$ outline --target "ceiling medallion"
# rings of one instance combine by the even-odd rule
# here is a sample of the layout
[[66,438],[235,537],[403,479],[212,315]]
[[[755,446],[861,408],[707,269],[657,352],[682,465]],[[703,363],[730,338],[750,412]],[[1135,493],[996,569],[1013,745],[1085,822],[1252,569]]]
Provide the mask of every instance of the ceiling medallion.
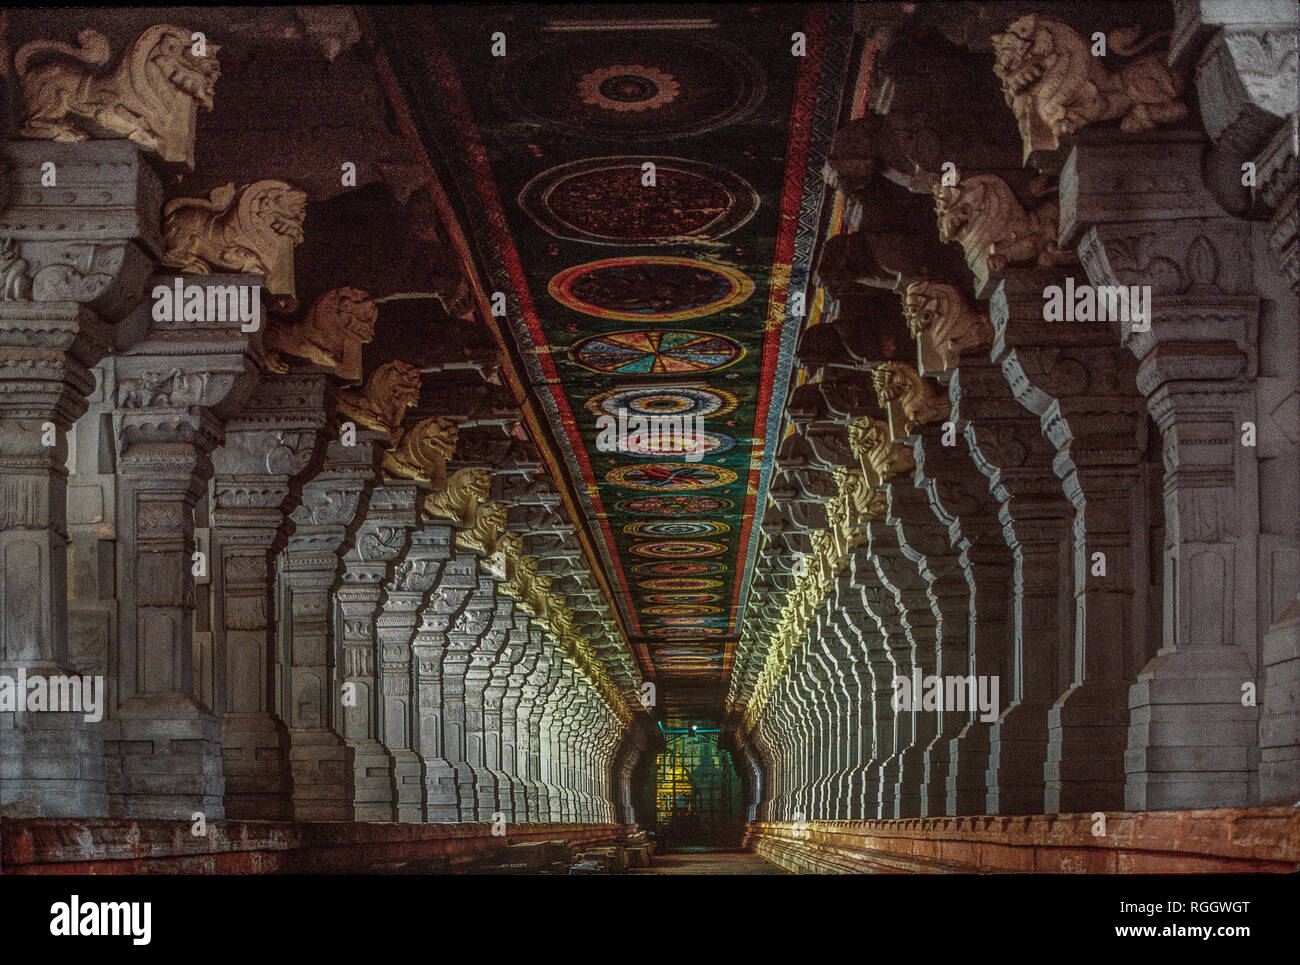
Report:
[[624,526],[623,533],[630,535],[667,538],[700,537],[730,533],[730,526],[725,523],[711,520],[673,520],[649,520],[632,522]]
[[642,430],[630,433],[622,439],[623,449],[628,455],[637,456],[690,458],[725,453],[736,445],[736,439],[721,433],[688,430],[682,431],[670,431],[667,427],[655,426],[653,430]]
[[657,68],[638,65],[613,65],[588,71],[579,82],[579,89],[585,104],[621,112],[657,109],[677,98],[680,87],[676,80],[669,74]]
[[706,604],[716,602],[722,598],[719,594],[699,593],[682,593],[666,593],[654,594],[646,597],[646,601],[653,604],[681,605],[686,604]]
[[[688,257],[644,255],[606,259],[577,265],[556,274],[549,283],[548,290],[553,298],[566,307],[586,315],[614,320],[668,322],[716,314],[740,304],[754,292],[754,283],[739,269]],[[725,339],[705,333],[691,334],[719,339],[718,345],[708,351],[729,353],[734,357],[713,361],[706,369],[717,368],[739,357],[739,347]]]
[[718,574],[727,572],[729,568],[724,562],[696,559],[677,560],[639,563],[633,566],[633,572],[675,576],[690,576]]
[[[694,160],[658,155],[590,157],[553,167],[535,176],[520,192],[517,203],[541,227],[555,237],[587,244],[633,246],[713,242],[746,224],[760,206],[760,198],[748,182],[724,168]],[[655,164],[655,182],[645,185],[645,163]]]
[[642,515],[680,516],[729,511],[732,507],[731,501],[720,497],[689,495],[636,496],[621,500],[613,506],[617,511]]
[[617,388],[600,393],[584,402],[585,408],[595,416],[606,415],[618,417],[621,411],[631,416],[665,416],[698,418],[728,415],[738,407],[740,400],[736,394],[703,385],[681,386],[657,386]]
[[638,555],[658,559],[676,559],[714,556],[726,553],[727,547],[720,543],[704,541],[663,541],[650,543],[638,544],[631,547],[631,552]]
[[730,484],[736,480],[736,473],[724,468],[685,463],[667,462],[614,468],[606,474],[606,482],[639,490],[670,490],[686,491]]
[[648,615],[663,616],[701,616],[719,614],[723,613],[722,608],[714,606],[679,604],[671,604],[644,608],[643,612]]
[[645,580],[641,581],[637,584],[640,588],[651,590],[676,591],[715,589],[724,585],[722,580],[703,578],[671,577]]

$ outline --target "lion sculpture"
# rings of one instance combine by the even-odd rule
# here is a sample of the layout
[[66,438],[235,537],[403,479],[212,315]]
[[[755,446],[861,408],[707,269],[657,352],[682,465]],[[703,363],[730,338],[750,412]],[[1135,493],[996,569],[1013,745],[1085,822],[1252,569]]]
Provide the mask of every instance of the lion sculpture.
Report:
[[260,180],[236,189],[232,183],[212,190],[207,199],[179,198],[166,203],[163,210],[163,263],[184,272],[204,274],[218,271],[264,275],[275,312],[291,312],[296,306],[293,255],[294,247],[302,242],[307,193],[279,180]]
[[81,30],[76,47],[58,41],[38,40],[25,44],[15,54],[14,65],[25,103],[21,137],[81,142],[106,131],[111,136],[127,138],[168,161],[193,168],[196,108],[213,109],[215,81],[219,78],[218,45],[207,44],[203,56],[195,55],[192,31],[162,23],[148,28],[127,46],[114,70],[96,73],[110,62],[111,50],[107,37],[93,29]]
[[1044,265],[1061,263],[1069,257],[1057,245],[1058,208],[1055,202],[1045,202],[1027,213],[1006,183],[994,174],[962,177],[956,185],[939,185],[934,191],[940,240],[946,243],[957,241],[962,245],[968,266],[982,287],[991,273],[1001,272],[1011,265],[1031,264]]
[[435,491],[446,487],[446,463],[453,457],[458,438],[458,428],[455,423],[441,416],[422,420],[403,434],[397,444],[384,455],[383,468],[391,476],[429,482]]
[[[1137,132],[1185,118],[1189,110],[1180,99],[1184,81],[1167,66],[1161,53],[1148,54],[1112,72],[1096,57],[1082,36],[1065,24],[1030,13],[1012,22],[1006,31],[992,35],[995,56],[994,73],[1002,82],[1004,95],[1019,123],[1027,160],[1033,150],[1055,150],[1060,146],[1059,137],[1092,123],[1119,120],[1122,132]],[[1138,47],[1127,46],[1136,40],[1138,30],[1114,31],[1108,39],[1111,50],[1123,56],[1132,56],[1159,38],[1157,34]]]
[[281,373],[289,371],[282,354],[294,355],[333,369],[339,378],[349,382],[360,382],[362,375],[362,346],[373,340],[378,308],[372,296],[366,292],[352,287],[342,287],[325,293],[313,303],[302,320],[291,325],[273,321],[266,331],[263,342],[268,369]]
[[918,339],[920,350],[920,368],[926,373],[952,370],[957,367],[961,351],[991,346],[994,333],[985,315],[969,307],[953,285],[934,282],[920,282],[909,285],[904,295],[903,304],[904,317],[913,335]]
[[340,414],[368,428],[387,432],[392,438],[398,435],[405,410],[417,404],[420,390],[420,371],[413,366],[399,360],[393,360],[377,368],[366,383],[364,391],[353,388],[339,392],[337,409]]

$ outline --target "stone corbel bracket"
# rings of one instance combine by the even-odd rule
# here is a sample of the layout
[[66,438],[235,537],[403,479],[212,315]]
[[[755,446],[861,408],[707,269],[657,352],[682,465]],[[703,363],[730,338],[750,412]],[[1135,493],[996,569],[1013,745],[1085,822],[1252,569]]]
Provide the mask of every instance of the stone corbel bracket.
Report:
[[[163,249],[157,218],[163,199],[161,181],[136,145],[121,140],[76,144],[43,141],[10,143],[6,149],[12,165],[9,204],[0,214],[0,296],[4,301],[69,302],[84,304],[111,325],[126,316],[144,297],[146,284]],[[55,186],[43,184],[53,174]]]

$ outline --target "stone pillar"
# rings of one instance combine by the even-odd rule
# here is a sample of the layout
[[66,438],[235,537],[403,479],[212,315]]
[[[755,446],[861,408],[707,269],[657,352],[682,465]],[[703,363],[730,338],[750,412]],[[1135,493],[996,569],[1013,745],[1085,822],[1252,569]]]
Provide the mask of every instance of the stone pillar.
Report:
[[529,720],[533,702],[525,699],[529,681],[536,670],[541,656],[540,631],[532,626],[531,618],[521,611],[516,611],[516,626],[521,636],[522,654],[520,660],[513,664],[502,702],[502,769],[509,775],[512,794],[511,821],[530,821],[529,798],[536,799],[536,787],[529,770]]
[[1300,251],[1297,247],[1297,85],[1296,70],[1298,15],[1295,5],[1287,0],[1257,0],[1248,4],[1217,3],[1210,0],[1183,0],[1174,4],[1175,22],[1168,59],[1176,69],[1190,72],[1202,124],[1212,143],[1199,169],[1204,172],[1205,185],[1227,213],[1267,222],[1267,242],[1276,263],[1288,278],[1293,291],[1300,291]]
[[[1153,293],[1150,328],[1124,326],[1119,335],[1142,364],[1135,378],[1161,436],[1165,473],[1164,618],[1162,648],[1141,670],[1127,696],[1132,715],[1127,741],[1125,807],[1144,810],[1204,807],[1242,807],[1255,802],[1259,744],[1256,707],[1246,694],[1258,686],[1259,652],[1265,624],[1294,598],[1297,579],[1296,501],[1300,496],[1294,436],[1259,404],[1297,390],[1295,370],[1263,358],[1279,350],[1295,353],[1295,303],[1265,259],[1252,259],[1250,223],[1221,216],[1216,200],[1197,181],[1203,143],[1167,133],[1125,147],[1098,136],[1078,143],[1061,177],[1073,186],[1062,214],[1063,236],[1077,238],[1082,261],[1095,285],[1149,284]],[[1153,196],[1146,186],[1155,172],[1187,171],[1186,184]],[[1288,322],[1273,322],[1277,310]]]
[[829,631],[832,638],[831,648],[839,663],[846,704],[844,721],[845,755],[841,777],[835,788],[836,819],[862,819],[865,811],[862,801],[862,776],[870,760],[872,727],[870,676],[865,661],[866,652],[858,625],[867,618],[862,608],[861,598],[853,586],[853,572],[847,567],[837,578]]
[[296,821],[355,819],[354,753],[341,734],[342,690],[335,661],[334,597],[341,582],[341,557],[351,547],[376,480],[382,449],[380,433],[358,433],[356,445],[346,446],[336,439],[328,442],[322,471],[304,485],[302,503],[289,517],[296,526],[279,560],[278,645],[281,715],[290,728],[290,764],[293,786],[293,816]]
[[502,789],[498,804],[512,821],[526,821],[528,817],[528,792],[526,754],[519,753],[524,742],[520,734],[520,723],[526,728],[526,721],[520,711],[520,704],[524,696],[524,683],[536,667],[539,648],[534,642],[531,617],[515,606],[515,624],[510,634],[510,660],[500,699],[500,768],[506,776],[507,787]]
[[[395,821],[397,790],[393,746],[404,750],[408,774],[413,755],[409,749],[410,653],[398,649],[384,653],[377,640],[377,621],[385,586],[394,575],[394,563],[407,553],[410,532],[420,521],[420,490],[416,483],[390,480],[374,487],[353,544],[343,558],[343,583],[336,595],[341,631],[340,647],[343,670],[342,734],[354,753],[354,811],[356,821]],[[358,441],[369,438],[372,432],[358,432]],[[386,725],[391,719],[394,732],[389,736]]]
[[[1005,709],[988,731],[989,759],[986,812],[992,814],[1032,814],[1043,813],[1049,710],[1073,674],[1072,602],[1064,597],[1072,591],[1072,510],[1051,467],[1055,449],[1042,434],[1040,420],[1016,401],[999,366],[983,357],[964,357],[949,385],[953,419],[966,445],[949,450],[992,491],[976,502],[980,509],[963,520],[963,530],[973,536],[970,573],[973,586],[978,575],[992,577],[992,584],[975,590],[983,606],[972,618],[980,624],[992,620],[997,634],[1009,630],[1010,646],[1003,648],[1006,673],[1001,688]],[[992,619],[1007,608],[995,606],[1010,590],[1010,613],[1000,621]],[[972,629],[996,648],[996,636]]]
[[[118,506],[118,583],[121,608],[117,647],[109,654],[118,671],[117,717],[105,730],[110,792],[123,816],[177,819],[201,810],[209,819],[224,816],[224,782],[221,770],[221,722],[197,697],[193,661],[194,562],[194,509],[214,471],[209,454],[223,441],[225,421],[238,411],[256,384],[261,366],[260,332],[241,332],[238,317],[223,321],[149,321],[150,305],[122,323],[145,332],[129,351],[118,355],[117,421],[120,427]],[[262,286],[260,275],[206,275],[201,287]]]
[[[4,452],[0,504],[0,673],[15,679],[21,670],[31,678],[80,675],[69,644],[67,566],[67,432],[83,413],[96,382],[89,371],[110,350],[111,327],[144,297],[147,277],[161,249],[158,224],[162,184],[137,147],[123,140],[73,144],[40,141],[6,143],[8,167],[0,233],[13,253],[5,271],[6,297],[0,305],[0,451]],[[102,746],[105,725],[74,712],[30,711],[0,718],[0,805],[23,801],[44,816],[103,816],[109,812]],[[102,711],[114,707],[116,681],[105,692],[102,679],[95,682]],[[121,346],[129,345],[140,326],[127,325],[117,337]],[[54,192],[42,184],[51,164],[60,187]],[[97,554],[96,570],[111,571],[111,563]],[[99,629],[107,636],[113,619],[109,613]],[[105,493],[87,491],[86,496],[102,501]],[[103,504],[95,515],[112,517]],[[112,445],[111,430],[102,444]]]
[[[508,796],[509,785],[503,778],[499,765],[500,718],[499,702],[493,711],[490,706],[495,701],[487,695],[492,686],[496,664],[507,654],[509,634],[513,626],[514,601],[496,592],[496,582],[490,577],[481,575],[480,579],[491,595],[493,609],[489,612],[488,623],[470,654],[470,662],[466,670],[465,688],[467,760],[473,772],[474,786],[474,803],[470,819],[491,821],[499,809],[498,794],[503,789]],[[499,701],[499,692],[494,699]]]
[[1000,362],[1017,401],[1040,418],[1044,433],[1057,450],[1053,466],[1074,509],[1074,552],[1075,638],[1073,683],[1050,710],[1045,806],[1050,813],[1119,809],[1123,807],[1124,748],[1128,730],[1128,689],[1145,646],[1147,506],[1140,475],[1146,428],[1134,382],[1135,367],[1129,355],[1119,350],[1109,321],[1046,322],[1043,317],[1049,289],[1069,287],[1060,269],[1010,270],[993,293],[989,309],[996,334],[993,357]]
[[225,809],[227,819],[288,820],[292,815],[288,730],[275,712],[274,653],[274,558],[286,538],[288,515],[299,505],[304,480],[318,469],[325,445],[324,430],[332,416],[333,390],[329,374],[306,367],[287,374],[266,373],[242,411],[226,425],[225,444],[212,453],[214,469],[211,538],[212,610],[212,664],[216,686],[216,709],[222,720],[222,759],[226,782]]
[[[428,807],[427,792],[430,783],[427,761],[441,757],[441,660],[447,623],[444,598],[433,589],[441,578],[443,562],[451,558],[452,529],[448,524],[428,523],[411,534],[411,545],[386,588],[383,610],[376,622],[383,662],[383,673],[399,678],[407,667],[412,687],[408,701],[397,694],[383,694],[384,735],[394,759],[394,776],[397,792],[397,821],[415,823],[434,819]],[[398,736],[403,730],[410,735],[409,743],[402,744]]]
[[[431,717],[436,719],[438,730],[435,741],[422,750],[425,766],[428,821],[448,823],[469,819],[461,816],[461,783],[469,769],[464,758],[464,666],[467,662],[465,655],[476,634],[470,633],[468,611],[472,593],[478,588],[477,559],[472,555],[455,551],[450,541],[452,529],[448,529],[450,558],[443,566],[439,580],[432,592],[417,639],[417,652],[421,653],[420,664],[420,719],[424,728]],[[427,672],[423,654],[428,654]],[[472,796],[472,775],[470,771],[469,780]]]

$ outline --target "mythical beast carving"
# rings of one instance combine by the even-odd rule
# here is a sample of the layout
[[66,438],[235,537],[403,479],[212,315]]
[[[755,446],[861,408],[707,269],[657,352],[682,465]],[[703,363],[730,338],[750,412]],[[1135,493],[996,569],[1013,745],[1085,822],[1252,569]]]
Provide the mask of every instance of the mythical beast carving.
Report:
[[115,69],[102,75],[94,72],[109,63],[111,51],[107,37],[91,28],[78,33],[78,47],[52,40],[37,40],[24,45],[15,54],[14,65],[25,103],[22,137],[78,142],[104,131],[157,152],[163,160],[193,167],[196,108],[213,109],[214,85],[220,74],[216,44],[207,44],[205,56],[194,55],[191,31],[167,24],[151,26],[127,46]]
[[963,350],[991,346],[994,334],[986,315],[971,308],[952,285],[922,281],[908,286],[903,301],[904,316],[909,328],[918,340],[920,368],[927,375],[954,369]]
[[435,491],[446,488],[446,463],[452,458],[458,439],[458,426],[450,420],[440,417],[432,417],[420,421],[404,434],[395,446],[384,455],[383,468],[392,476],[427,481]]
[[[1034,150],[1057,150],[1060,135],[1072,133],[1087,124],[1119,119],[1121,131],[1136,132],[1185,118],[1189,110],[1180,99],[1184,81],[1164,63],[1163,54],[1150,53],[1112,73],[1092,54],[1089,44],[1071,26],[1030,13],[1012,22],[1005,32],[992,35],[996,58],[993,71],[1003,84],[1004,95],[1019,124],[1026,160]],[[1157,34],[1138,46],[1132,46],[1139,28],[1112,32],[1108,40],[1110,50],[1123,56],[1133,56],[1159,38]]]
[[890,431],[895,439],[910,435],[918,426],[948,418],[951,411],[951,403],[940,395],[909,365],[899,362],[887,362],[873,371],[872,376],[880,406],[888,411]]
[[946,243],[957,241],[963,248],[968,266],[981,288],[990,275],[1016,264],[1048,265],[1066,262],[1073,257],[1071,253],[1061,251],[1056,241],[1059,213],[1056,202],[1045,202],[1027,213],[1006,183],[994,174],[961,177],[957,185],[938,185],[934,191],[940,240]]
[[289,371],[281,353],[297,356],[333,369],[340,379],[358,383],[362,376],[362,346],[373,339],[379,309],[369,292],[349,287],[342,287],[325,293],[313,303],[301,321],[291,325],[273,321],[264,335],[264,346],[268,368],[281,373]]
[[420,371],[413,366],[399,360],[392,360],[376,369],[366,383],[364,390],[346,389],[339,393],[337,407],[338,413],[369,428],[387,432],[393,438],[397,437],[405,410],[417,404],[420,390]]
[[274,311],[291,312],[297,305],[294,282],[293,248],[302,242],[306,192],[278,180],[259,180],[236,189],[232,183],[212,190],[207,199],[179,198],[165,204],[163,230],[164,264],[184,272],[207,274],[213,271],[244,272],[264,275]]
[[425,512],[428,516],[450,520],[458,526],[472,526],[477,513],[478,505],[488,499],[490,494],[491,476],[485,469],[462,469],[453,473],[445,490],[433,493],[425,500]]

